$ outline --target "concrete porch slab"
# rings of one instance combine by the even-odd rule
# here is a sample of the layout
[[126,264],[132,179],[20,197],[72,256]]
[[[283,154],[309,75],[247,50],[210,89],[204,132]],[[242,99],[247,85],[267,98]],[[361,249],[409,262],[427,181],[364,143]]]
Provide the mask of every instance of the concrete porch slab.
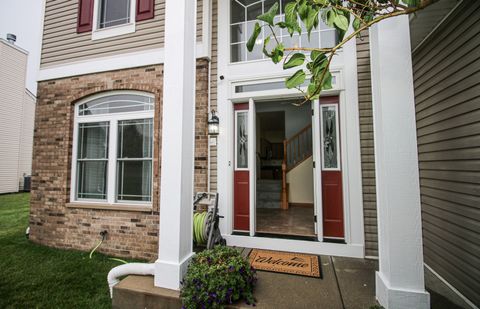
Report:
[[[374,296],[374,274],[377,262],[359,259],[335,258],[322,255],[321,260],[323,279],[277,273],[258,271],[258,282],[254,293],[257,300],[256,308],[300,308],[359,309],[368,308],[376,303]],[[181,308],[181,303],[178,291],[158,288],[153,286],[153,276],[129,276],[114,287],[112,304],[115,309],[127,308],[132,309],[160,309]],[[243,303],[240,303],[228,308],[253,308]]]

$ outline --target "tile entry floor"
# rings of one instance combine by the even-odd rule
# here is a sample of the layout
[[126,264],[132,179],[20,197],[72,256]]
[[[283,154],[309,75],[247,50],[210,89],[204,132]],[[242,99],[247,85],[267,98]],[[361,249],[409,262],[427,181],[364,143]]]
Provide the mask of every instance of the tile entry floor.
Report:
[[291,207],[287,210],[266,208],[257,208],[256,213],[257,224],[256,231],[260,233],[266,233],[299,236],[315,236],[314,225],[314,211],[313,207]]

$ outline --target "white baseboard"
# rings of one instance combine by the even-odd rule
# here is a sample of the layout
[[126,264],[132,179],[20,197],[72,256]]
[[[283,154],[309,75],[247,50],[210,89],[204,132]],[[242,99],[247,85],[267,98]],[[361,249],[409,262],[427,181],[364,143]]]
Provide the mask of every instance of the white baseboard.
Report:
[[177,262],[166,261],[158,259],[155,263],[155,268],[154,285],[157,287],[169,289],[174,290],[180,290],[181,286],[180,282],[183,278],[187,270],[188,265],[191,259],[196,253],[192,253],[177,264]]
[[396,287],[392,287],[387,279],[380,272],[376,272],[376,295],[377,299],[380,304],[387,309],[430,309],[430,296],[428,292],[421,290],[415,290],[401,289]]

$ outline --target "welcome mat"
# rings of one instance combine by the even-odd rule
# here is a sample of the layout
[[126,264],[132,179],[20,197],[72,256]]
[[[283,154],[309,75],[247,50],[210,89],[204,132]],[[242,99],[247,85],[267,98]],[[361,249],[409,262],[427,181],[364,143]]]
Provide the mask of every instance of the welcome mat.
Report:
[[315,255],[274,251],[266,250],[252,249],[249,255],[249,259],[250,263],[255,269],[274,272],[285,273],[320,278],[322,277],[319,259],[319,257]]

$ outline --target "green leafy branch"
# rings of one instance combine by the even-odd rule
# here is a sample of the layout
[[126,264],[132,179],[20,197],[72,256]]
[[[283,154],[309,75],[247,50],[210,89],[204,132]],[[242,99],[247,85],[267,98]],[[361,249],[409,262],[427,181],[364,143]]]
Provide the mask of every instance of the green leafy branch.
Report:
[[[247,43],[247,49],[251,52],[255,45],[263,27],[268,27],[272,33],[264,39],[262,52],[276,64],[283,60],[283,69],[289,69],[297,67],[302,67],[286,79],[285,84],[288,89],[296,88],[303,93],[304,100],[296,105],[301,105],[311,100],[318,99],[322,90],[332,89],[332,75],[330,71],[330,65],[336,52],[350,40],[361,35],[362,31],[383,20],[397,16],[411,14],[439,0],[295,0],[286,4],[284,11],[286,20],[275,23],[274,19],[279,10],[279,6],[276,2],[268,11],[256,18],[263,24],[256,22],[253,31]],[[312,30],[318,28],[321,19],[328,27],[336,29],[339,39],[335,46],[327,48],[313,48],[293,46],[286,47],[278,38],[275,32],[275,28],[286,29],[292,38],[295,33],[302,34],[302,30],[299,21],[303,24],[307,31],[309,41]],[[301,87],[307,79],[307,75],[311,77],[305,91]],[[268,51],[268,46],[273,37],[276,46]],[[352,29],[348,35],[350,24]]]

